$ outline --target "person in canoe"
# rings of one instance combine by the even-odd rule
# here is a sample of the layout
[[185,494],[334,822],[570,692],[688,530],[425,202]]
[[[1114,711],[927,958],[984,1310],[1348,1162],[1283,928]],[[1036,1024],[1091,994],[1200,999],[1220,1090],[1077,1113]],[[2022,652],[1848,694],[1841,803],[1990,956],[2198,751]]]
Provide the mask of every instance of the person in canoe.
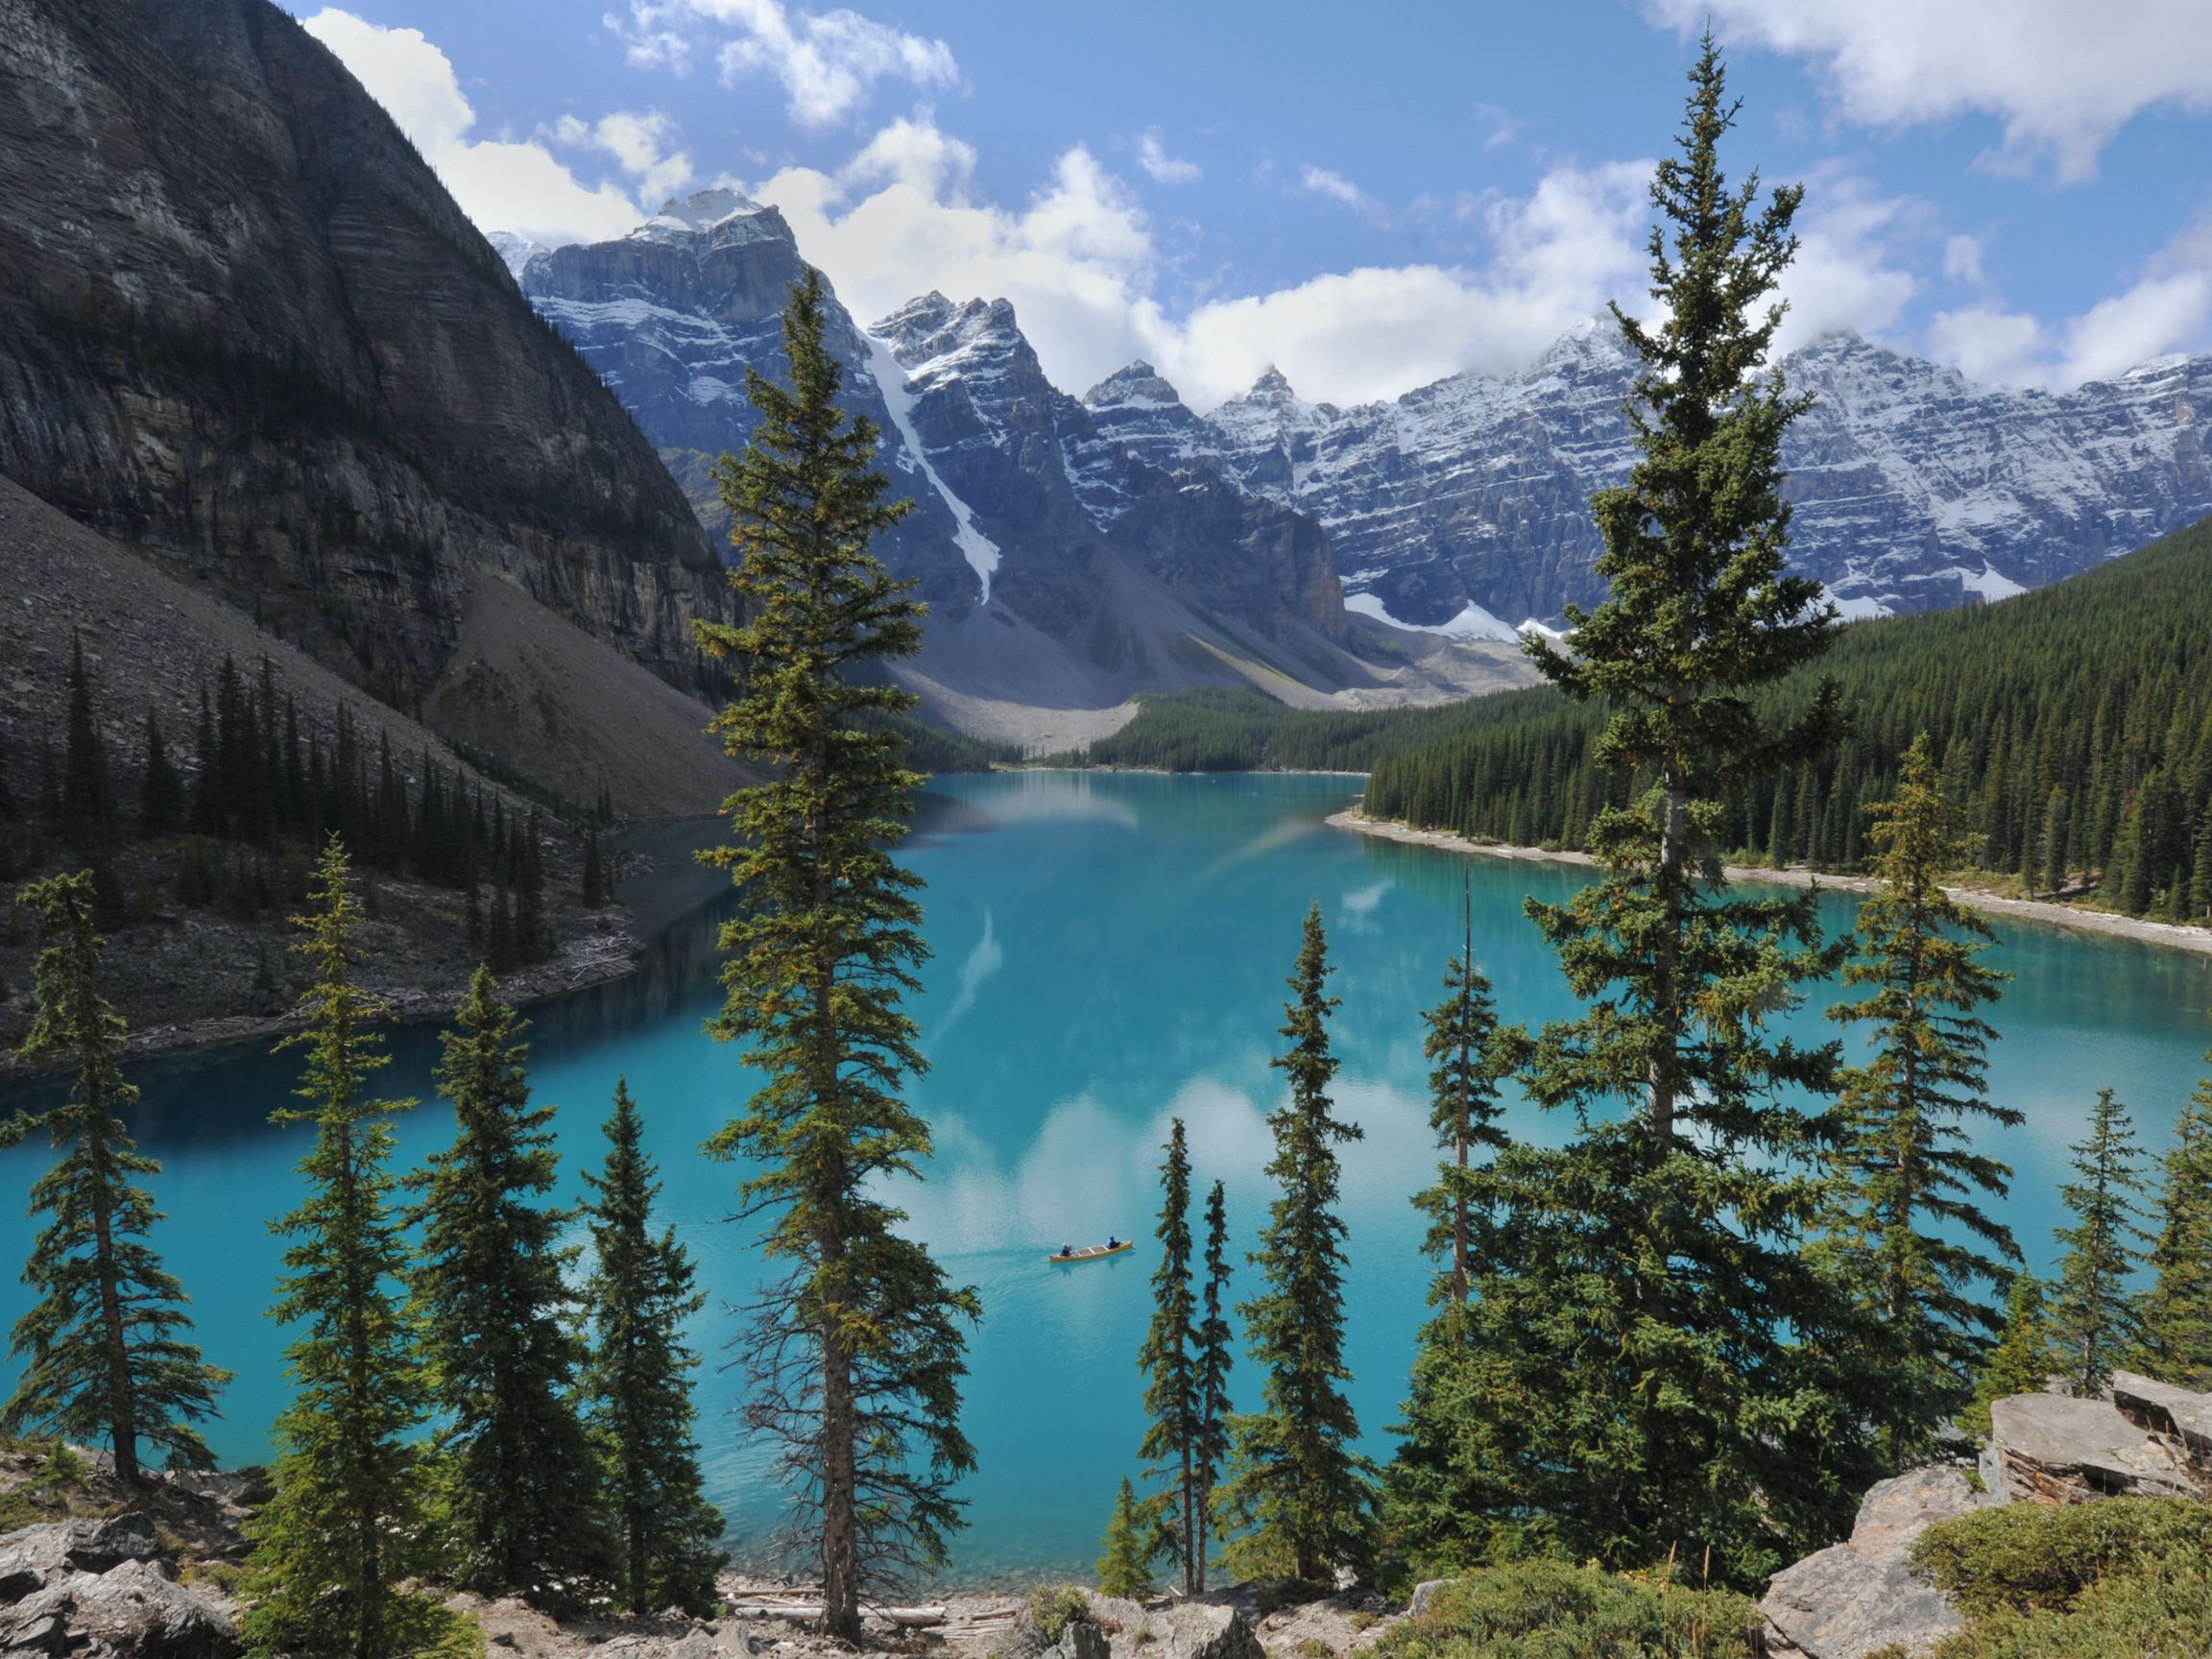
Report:
[[1073,1253],[1071,1245],[1068,1242],[1064,1241],[1058,1254],[1064,1258],[1071,1257]]
[[1109,1253],[1120,1249],[1120,1244],[1116,1236],[1110,1233],[1106,1247]]

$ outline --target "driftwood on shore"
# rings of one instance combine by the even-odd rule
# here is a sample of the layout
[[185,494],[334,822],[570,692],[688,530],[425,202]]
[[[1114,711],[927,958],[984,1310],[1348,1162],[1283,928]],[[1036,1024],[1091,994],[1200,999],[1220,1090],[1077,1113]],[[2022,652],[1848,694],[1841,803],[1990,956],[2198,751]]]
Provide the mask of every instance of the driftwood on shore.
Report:
[[[819,1621],[825,1613],[819,1591],[795,1591],[787,1594],[757,1591],[725,1604],[728,1615],[738,1618],[779,1618],[801,1622]],[[861,1611],[863,1618],[875,1619],[903,1627],[923,1628],[947,1624],[950,1613],[944,1605],[901,1607],[863,1604]],[[1010,1620],[1015,1616],[1011,1611],[1003,1616]]]

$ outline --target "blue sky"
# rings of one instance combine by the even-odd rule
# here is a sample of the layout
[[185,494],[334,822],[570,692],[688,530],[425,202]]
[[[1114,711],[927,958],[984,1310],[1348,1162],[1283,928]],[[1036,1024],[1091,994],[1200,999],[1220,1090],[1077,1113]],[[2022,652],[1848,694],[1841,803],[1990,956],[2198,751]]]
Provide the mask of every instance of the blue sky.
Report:
[[2212,348],[2212,8],[2198,0],[1553,0],[1545,6],[936,0],[809,10],[787,0],[356,0],[302,16],[395,113],[479,224],[558,241],[616,236],[670,195],[726,182],[777,205],[864,323],[921,291],[1011,299],[1056,382],[1075,392],[1142,354],[1205,408],[1278,364],[1304,397],[1344,402],[1395,394],[1461,369],[1512,373],[1610,297],[1640,304],[1647,169],[1672,138],[1695,32],[1710,14],[1745,105],[1731,165],[1807,184],[1803,252],[1789,282],[1791,343],[1839,326],[1958,366],[1978,379],[2066,387],[2164,352]]

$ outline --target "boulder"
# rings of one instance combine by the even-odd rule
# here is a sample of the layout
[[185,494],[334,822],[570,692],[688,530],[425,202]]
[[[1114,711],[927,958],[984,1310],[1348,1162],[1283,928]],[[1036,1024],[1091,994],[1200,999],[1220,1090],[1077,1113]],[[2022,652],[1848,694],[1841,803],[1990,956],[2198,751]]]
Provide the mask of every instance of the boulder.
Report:
[[155,1522],[140,1512],[108,1519],[84,1519],[36,1525],[0,1536],[0,1603],[17,1602],[59,1578],[74,1573],[100,1575],[130,1561],[151,1561],[158,1552]]
[[1146,1653],[1164,1659],[1267,1659],[1264,1647],[1245,1615],[1238,1608],[1190,1602],[1165,1613],[1150,1615],[1149,1628],[1155,1645]]
[[1415,1587],[1407,1607],[1408,1616],[1417,1616],[1426,1612],[1436,1594],[1455,1580],[1450,1579],[1423,1581]]
[[1046,1651],[1054,1659],[1109,1659],[1109,1641],[1107,1635],[1092,1620],[1076,1618],[1069,1621],[1058,1643]]
[[[1992,1433],[1983,1462],[1985,1484],[2008,1500],[2068,1503],[2111,1496],[2174,1496],[2202,1499],[2212,1494],[2212,1471],[2193,1463],[2181,1437],[2141,1426],[2113,1402],[2034,1393],[2001,1399],[1991,1406]],[[2181,1404],[2160,1405],[2147,1389],[2206,1406],[2212,1401],[2131,1377],[2128,1396],[2146,1421],[2155,1415],[2170,1423]]]
[[1931,1467],[1875,1484],[1863,1501],[1850,1540],[1815,1553],[1774,1576],[1760,1610],[1790,1643],[1814,1659],[1856,1659],[1895,1644],[1916,1653],[1962,1628],[1962,1621],[1945,1598],[1912,1575],[1906,1560],[1911,1544],[1929,1525],[1965,1513],[1977,1505],[1978,1497],[1961,1470]]
[[2176,1443],[2183,1457],[2199,1472],[2212,1472],[2212,1396],[2196,1393],[2125,1371],[2115,1371],[2112,1376],[2109,1392],[2115,1407],[2136,1427]]
[[230,1621],[174,1583],[152,1563],[132,1558],[102,1574],[72,1573],[0,1612],[0,1654],[67,1655],[69,1659],[235,1659],[242,1647]]
[[276,1494],[265,1467],[248,1466],[235,1471],[222,1472],[190,1472],[174,1477],[183,1490],[245,1508],[257,1507],[272,1501]]

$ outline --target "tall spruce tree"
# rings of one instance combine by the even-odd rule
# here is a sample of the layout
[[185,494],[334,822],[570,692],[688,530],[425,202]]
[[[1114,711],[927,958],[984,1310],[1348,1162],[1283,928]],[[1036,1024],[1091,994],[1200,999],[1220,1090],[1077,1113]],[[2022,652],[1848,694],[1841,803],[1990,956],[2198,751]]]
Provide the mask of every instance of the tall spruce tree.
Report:
[[2162,1177],[2155,1208],[2157,1228],[2148,1261],[2155,1278],[2136,1298],[2137,1342],[2128,1363],[2162,1382],[2200,1392],[2212,1392],[2212,1078],[2200,1079],[2176,1123],[2176,1143],[2161,1159]]
[[578,1251],[560,1242],[574,1214],[545,1202],[556,1176],[552,1108],[531,1104],[520,1022],[498,998],[490,971],[478,968],[446,1033],[437,1084],[455,1111],[455,1142],[407,1183],[421,1194],[406,1220],[422,1230],[410,1304],[442,1428],[438,1444],[450,1459],[451,1518],[462,1586],[493,1595],[520,1594],[543,1603],[565,1579],[610,1577],[614,1563],[601,1515],[597,1470],[577,1407],[576,1385],[587,1353],[571,1318],[579,1299],[564,1276]]
[[2053,1230],[2064,1249],[2051,1319],[2053,1345],[2079,1396],[2095,1397],[2106,1387],[2115,1360],[2130,1350],[2137,1338],[2136,1312],[2126,1283],[2141,1257],[2142,1233],[2135,1223],[2141,1213],[2128,1195],[2144,1192],[2141,1163],[2129,1116],[2110,1089],[2099,1090],[2087,1136],[2070,1146],[2070,1164],[2081,1180],[2061,1186],[2061,1201],[2075,1218],[2074,1225]]
[[204,1362],[200,1349],[181,1338],[191,1326],[181,1286],[145,1239],[159,1219],[149,1192],[132,1179],[159,1173],[159,1163],[141,1154],[117,1113],[138,1095],[120,1071],[125,1024],[102,996],[93,883],[87,872],[34,882],[17,897],[38,919],[42,950],[35,968],[35,1013],[19,1052],[25,1060],[66,1059],[74,1065],[75,1082],[64,1102],[36,1116],[19,1112],[0,1129],[0,1146],[14,1146],[38,1130],[66,1154],[32,1185],[30,1212],[52,1217],[35,1240],[21,1278],[40,1297],[13,1327],[11,1355],[29,1358],[0,1421],[12,1434],[41,1427],[80,1440],[104,1439],[111,1446],[117,1479],[127,1487],[140,1484],[139,1441],[164,1448],[173,1466],[205,1469],[213,1462],[194,1424],[215,1413],[214,1397],[232,1375]]
[[1209,1527],[1194,1476],[1204,1418],[1196,1300],[1192,1289],[1190,1171],[1185,1124],[1174,1118],[1162,1174],[1162,1210],[1156,1236],[1164,1246],[1161,1265],[1153,1276],[1154,1310],[1137,1363],[1148,1380],[1143,1404],[1149,1421],[1139,1450],[1148,1464],[1147,1479],[1162,1483],[1155,1499],[1159,1546],[1182,1567],[1185,1595],[1195,1595]]
[[2008,977],[1977,960],[1995,934],[1982,918],[1954,900],[1939,883],[1944,873],[1966,861],[1970,843],[1960,809],[1944,796],[1936,757],[1924,733],[1903,757],[1894,799],[1869,806],[1881,890],[1859,909],[1862,954],[1844,969],[1843,981],[1870,993],[1829,1009],[1829,1018],[1847,1024],[1871,1023],[1874,1056],[1843,1072],[1839,1135],[1828,1153],[1838,1187],[1815,1255],[1834,1267],[1869,1314],[1881,1348],[1886,1385],[1874,1398],[1888,1462],[1902,1469],[1932,1452],[1936,1431],[1964,1404],[2000,1316],[1976,1289],[2002,1283],[2020,1255],[2009,1229],[1977,1203],[1977,1194],[2007,1195],[2010,1166],[1976,1149],[1972,1119],[2016,1127],[2024,1115],[1986,1098],[1984,1053],[1997,1031],[1972,1010],[1997,999]]
[[596,1265],[585,1292],[594,1337],[588,1382],[590,1426],[604,1463],[607,1501],[616,1527],[616,1584],[621,1602],[635,1613],[676,1607],[709,1618],[718,1604],[715,1575],[726,1556],[716,1546],[723,1517],[702,1495],[690,1375],[700,1361],[683,1341],[684,1324],[705,1305],[706,1296],[693,1288],[693,1263],[669,1226],[654,1236],[651,1208],[660,1189],[655,1164],[642,1148],[642,1120],[623,1080],[617,1079],[612,1118],[602,1126],[610,1147],[600,1174],[584,1176],[595,1195],[587,1208]]
[[1761,209],[1757,176],[1732,189],[1719,167],[1719,143],[1736,120],[1718,49],[1708,36],[1694,67],[1678,151],[1655,171],[1650,291],[1666,320],[1648,327],[1615,307],[1623,337],[1645,365],[1625,406],[1639,453],[1626,485],[1593,497],[1609,595],[1592,613],[1571,609],[1572,655],[1533,639],[1528,652],[1548,679],[1578,699],[1604,698],[1612,712],[1595,753],[1601,769],[1646,780],[1642,791],[1598,815],[1587,838],[1605,874],[1566,904],[1527,903],[1588,1013],[1542,1031],[1526,1085],[1541,1107],[1574,1114],[1578,1133],[1557,1150],[1517,1145],[1499,1157],[1500,1253],[1470,1314],[1476,1365],[1466,1455],[1510,1496],[1505,1522],[1536,1527],[1575,1557],[1638,1567],[1674,1551],[1741,1586],[1843,1532],[1877,1467],[1852,1382],[1846,1311],[1797,1248],[1820,1190],[1807,1164],[1823,1123],[1803,1102],[1834,1091],[1839,1045],[1804,1049],[1769,1037],[1766,1023],[1842,958],[1821,940],[1815,896],[1732,896],[1719,858],[1732,799],[1787,768],[1799,768],[1797,852],[1817,859],[1824,801],[1812,766],[1840,732],[1839,695],[1825,683],[1784,728],[1763,723],[1754,693],[1826,651],[1839,624],[1816,581],[1789,573],[1780,438],[1809,404],[1766,369],[1783,306],[1766,303],[1797,245],[1790,227],[1802,191],[1784,187]]
[[[1464,1375],[1469,1359],[1468,1294],[1486,1270],[1494,1194],[1494,1157],[1510,1143],[1499,1121],[1501,1086],[1527,1058],[1528,1041],[1522,1027],[1499,1025],[1488,981],[1475,962],[1469,891],[1463,953],[1447,965],[1445,998],[1429,1013],[1425,1055],[1438,1064],[1431,1075],[1432,1127],[1451,1155],[1439,1167],[1437,1183],[1414,1196],[1413,1203],[1431,1219],[1423,1251],[1440,1264],[1431,1281],[1428,1303],[1440,1310],[1421,1330],[1402,1421],[1393,1428],[1402,1443],[1383,1475],[1383,1529],[1393,1548],[1427,1569],[1462,1566],[1480,1557],[1493,1529],[1484,1513],[1493,1490],[1461,1461],[1459,1430],[1465,1412]],[[1477,1147],[1492,1153],[1493,1160],[1470,1164]]]
[[1199,1416],[1192,1453],[1192,1488],[1200,1518],[1200,1529],[1191,1542],[1190,1561],[1194,1571],[1195,1593],[1205,1593],[1208,1559],[1205,1535],[1214,1512],[1213,1491],[1230,1456],[1230,1425],[1233,1407],[1227,1385],[1235,1361],[1232,1329],[1225,1314],[1225,1300],[1233,1270],[1229,1259],[1224,1184],[1217,1180],[1208,1195],[1203,1314],[1196,1331],[1196,1360]]
[[1489,982],[1474,959],[1471,886],[1463,891],[1465,935],[1462,954],[1447,964],[1445,998],[1428,1013],[1424,1056],[1437,1063],[1431,1074],[1432,1130],[1451,1158],[1439,1166],[1437,1183],[1415,1195],[1413,1205],[1431,1219],[1423,1252],[1446,1264],[1431,1292],[1430,1303],[1462,1307],[1468,1298],[1474,1211],[1487,1202],[1481,1171],[1469,1164],[1477,1147],[1498,1152],[1509,1142],[1502,1127],[1501,1085],[1527,1061],[1530,1046],[1523,1026],[1500,1026]]
[[121,820],[105,748],[91,700],[81,637],[73,633],[61,808],[61,833],[75,854],[96,864],[110,854],[120,838]]
[[732,753],[774,765],[773,781],[735,794],[727,805],[735,844],[704,855],[730,868],[748,909],[722,928],[728,998],[714,1034],[746,1045],[744,1061],[767,1081],[706,1146],[710,1155],[746,1164],[740,1213],[764,1220],[763,1252],[782,1276],[761,1292],[741,1343],[749,1428],[781,1445],[777,1467],[795,1496],[787,1547],[820,1561],[826,1634],[857,1641],[862,1590],[944,1561],[946,1533],[962,1523],[951,1484],[974,1463],[958,1420],[964,1321],[981,1316],[974,1290],[952,1287],[923,1246],[894,1230],[902,1214],[882,1199],[888,1176],[919,1176],[930,1133],[899,1091],[926,1066],[901,1002],[927,950],[919,933],[918,878],[893,859],[920,777],[903,766],[904,738],[887,719],[917,701],[879,673],[879,663],[919,650],[923,608],[868,550],[871,540],[912,511],[912,502],[886,503],[874,425],[838,408],[842,370],[823,343],[827,305],[819,273],[808,270],[782,315],[789,390],[748,373],[748,394],[762,418],[746,451],[715,468],[742,560],[732,578],[748,613],[744,625],[696,624],[703,645],[745,663],[744,694],[714,722]]
[[301,950],[315,969],[305,1030],[280,1044],[308,1050],[300,1094],[311,1106],[274,1113],[275,1121],[313,1123],[317,1137],[300,1166],[307,1196],[271,1229],[289,1240],[272,1317],[301,1329],[285,1352],[294,1397],[276,1421],[275,1498],[250,1525],[245,1635],[256,1647],[347,1659],[395,1659],[437,1645],[455,1630],[455,1620],[431,1594],[399,1587],[430,1560],[420,1450],[409,1438],[426,1417],[430,1401],[401,1296],[411,1259],[394,1207],[392,1116],[416,1102],[368,1098],[369,1081],[389,1060],[372,1027],[383,1010],[355,981],[352,938],[359,917],[347,852],[334,837],[318,860]]
[[1291,1040],[1288,1051],[1269,1063],[1288,1075],[1290,1099],[1268,1118],[1277,1148],[1266,1171],[1282,1188],[1251,1262],[1262,1269],[1265,1289],[1240,1307],[1255,1365],[1262,1374],[1262,1409],[1232,1419],[1230,1474],[1215,1497],[1216,1513],[1237,1532],[1224,1551],[1224,1564],[1240,1577],[1278,1575],[1332,1584],[1338,1566],[1366,1566],[1374,1494],[1371,1462],[1354,1449],[1359,1433],[1352,1405],[1338,1385],[1352,1379],[1343,1358],[1344,1222],[1336,1213],[1339,1143],[1363,1138],[1358,1125],[1334,1118],[1329,1089],[1339,1064],[1330,1049],[1326,1019],[1338,1000],[1324,994],[1329,968],[1325,933],[1317,902],[1306,918],[1282,1034]]
[[148,838],[164,838],[180,832],[185,826],[187,805],[183,782],[169,756],[156,716],[149,709],[145,722],[145,748],[138,829],[141,835]]

